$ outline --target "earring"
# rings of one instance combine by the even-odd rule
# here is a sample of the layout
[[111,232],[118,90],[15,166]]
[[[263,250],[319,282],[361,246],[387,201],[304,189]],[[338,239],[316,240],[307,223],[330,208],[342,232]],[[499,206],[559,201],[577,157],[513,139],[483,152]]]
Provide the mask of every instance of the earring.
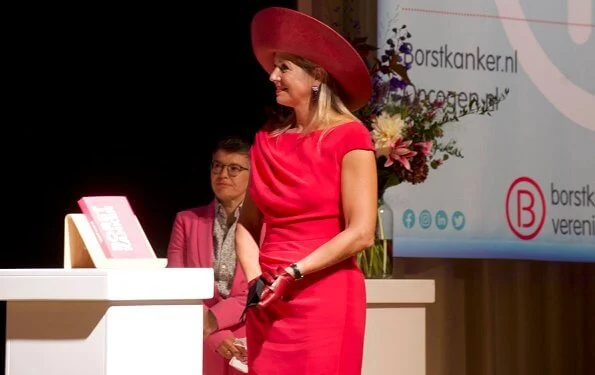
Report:
[[312,101],[315,102],[318,100],[319,88],[319,86],[313,86],[311,87],[312,95]]

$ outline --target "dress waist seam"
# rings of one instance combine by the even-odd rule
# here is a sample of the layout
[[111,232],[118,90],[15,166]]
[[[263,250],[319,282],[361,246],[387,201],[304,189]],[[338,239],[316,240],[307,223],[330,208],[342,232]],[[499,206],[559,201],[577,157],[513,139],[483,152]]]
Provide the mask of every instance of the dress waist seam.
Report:
[[325,236],[321,237],[310,238],[295,240],[296,239],[290,240],[267,240],[265,235],[265,238],[262,243],[262,245],[270,244],[287,243],[298,243],[315,241],[320,240],[330,240],[332,237]]

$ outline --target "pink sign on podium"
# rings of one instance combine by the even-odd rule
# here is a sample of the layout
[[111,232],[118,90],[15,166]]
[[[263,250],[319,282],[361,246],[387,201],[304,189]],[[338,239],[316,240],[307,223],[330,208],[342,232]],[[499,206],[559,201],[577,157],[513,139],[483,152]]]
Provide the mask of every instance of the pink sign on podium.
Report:
[[84,197],[79,200],[78,204],[98,239],[106,258],[115,259],[146,258],[156,257],[153,250],[150,246],[140,224],[129,203],[127,197],[123,196],[95,196],[91,197]]
[[126,196],[90,196],[79,199],[78,204],[83,214],[67,214],[65,220],[64,268],[124,268],[128,267],[137,268],[161,268],[167,266],[167,259],[161,259],[157,257],[143,229]]

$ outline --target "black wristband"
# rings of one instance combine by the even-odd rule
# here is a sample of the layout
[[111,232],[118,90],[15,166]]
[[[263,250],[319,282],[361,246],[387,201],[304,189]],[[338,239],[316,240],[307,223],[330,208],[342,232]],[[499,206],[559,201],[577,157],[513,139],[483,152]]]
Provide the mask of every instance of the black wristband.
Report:
[[291,263],[289,267],[291,267],[294,273],[295,280],[296,279],[301,279],[303,276],[296,263]]

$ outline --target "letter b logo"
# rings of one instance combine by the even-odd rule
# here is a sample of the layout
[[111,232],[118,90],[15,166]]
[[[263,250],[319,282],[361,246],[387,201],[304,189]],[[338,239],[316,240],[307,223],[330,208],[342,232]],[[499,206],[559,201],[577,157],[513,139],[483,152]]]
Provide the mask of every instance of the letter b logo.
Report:
[[542,190],[535,181],[528,177],[519,177],[510,185],[506,198],[506,215],[508,224],[513,233],[522,240],[529,240],[535,238],[538,234],[543,226],[546,214],[546,202]]

